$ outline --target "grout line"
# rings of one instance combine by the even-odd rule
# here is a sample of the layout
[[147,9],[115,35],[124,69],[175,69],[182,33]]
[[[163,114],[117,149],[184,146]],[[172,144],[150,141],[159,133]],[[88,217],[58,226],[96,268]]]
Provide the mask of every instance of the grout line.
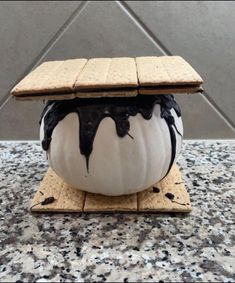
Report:
[[[128,5],[125,1],[115,1],[124,12],[136,25],[145,35],[163,54],[169,56],[173,54],[167,49],[167,48],[156,36],[136,14]],[[217,113],[234,132],[235,129],[235,124],[231,120],[220,108],[209,95],[205,92],[202,93],[202,94],[206,101]]]
[[225,114],[223,110],[221,110],[211,97],[209,95],[206,91],[204,91],[201,93],[207,102],[210,106],[210,107],[214,109],[218,114],[225,122],[230,128],[232,128],[233,131],[235,131],[235,125],[231,119]]
[[3,108],[11,98],[11,95],[8,95],[8,92],[6,96],[5,94],[0,102],[0,112]]
[[116,1],[116,2],[124,12],[126,14],[127,14],[136,25],[150,40],[164,55],[172,55],[171,53],[162,43],[155,35],[144,23],[131,9],[124,1]]
[[39,54],[33,61],[20,77],[20,78],[15,81],[11,86],[7,93],[0,100],[0,110],[2,109],[4,105],[8,102],[11,97],[9,94],[10,90],[33,69],[39,64],[40,64],[43,59],[53,47],[55,44],[68,29],[70,26],[74,21],[81,13],[90,1],[82,1],[82,3],[78,5],[78,6],[72,13],[69,17],[49,41],[46,45],[40,52]]

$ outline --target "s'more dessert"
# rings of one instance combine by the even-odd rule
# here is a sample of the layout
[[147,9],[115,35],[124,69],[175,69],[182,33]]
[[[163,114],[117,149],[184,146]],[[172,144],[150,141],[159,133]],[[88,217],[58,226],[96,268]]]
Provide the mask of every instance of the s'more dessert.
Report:
[[172,93],[194,93],[202,91],[202,80],[198,73],[182,58],[178,56],[159,56],[131,58],[127,57],[113,58],[73,59],[62,61],[45,62],[34,70],[14,87],[12,94],[17,100],[42,100],[46,101],[40,120],[40,138],[42,147],[50,166],[56,174],[72,187],[88,192],[110,196],[126,195],[143,191],[166,177],[180,153],[183,135],[183,127],[180,108]]

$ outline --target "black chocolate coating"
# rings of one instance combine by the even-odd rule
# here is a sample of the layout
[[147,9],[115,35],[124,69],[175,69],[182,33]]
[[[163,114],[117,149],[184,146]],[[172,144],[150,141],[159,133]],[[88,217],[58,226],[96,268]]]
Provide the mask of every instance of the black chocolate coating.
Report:
[[170,95],[139,95],[135,97],[113,98],[89,98],[85,99],[77,98],[69,100],[48,101],[42,113],[40,123],[44,116],[44,138],[42,142],[42,146],[45,151],[49,148],[53,131],[56,126],[64,117],[70,113],[77,113],[80,121],[79,140],[80,138],[80,151],[86,158],[87,171],[89,171],[89,158],[93,148],[93,142],[100,123],[105,117],[109,117],[114,120],[116,127],[117,135],[120,137],[127,135],[130,128],[129,117],[134,116],[140,113],[144,119],[151,120],[153,109],[155,104],[159,104],[161,109],[161,118],[165,120],[169,130],[172,145],[171,156],[171,160],[167,174],[172,166],[175,158],[176,150],[176,134],[180,134],[175,125],[175,122],[170,110],[174,109],[179,118],[181,115],[181,111],[173,96],[169,94]]

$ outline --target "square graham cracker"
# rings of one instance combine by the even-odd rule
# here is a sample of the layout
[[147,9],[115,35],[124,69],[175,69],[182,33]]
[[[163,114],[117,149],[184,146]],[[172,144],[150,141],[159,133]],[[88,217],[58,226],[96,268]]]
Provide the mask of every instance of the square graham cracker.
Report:
[[[98,194],[89,193],[71,187],[67,184],[50,168],[49,168],[42,181],[31,203],[30,208],[31,212],[85,212],[83,213],[95,212],[99,213],[106,212],[176,212],[187,213],[191,211],[192,209],[188,193],[182,179],[181,173],[177,165],[174,164],[168,175],[164,179],[147,189],[138,193],[120,196],[106,196]],[[54,202],[47,204],[41,204],[45,199],[53,196]]]

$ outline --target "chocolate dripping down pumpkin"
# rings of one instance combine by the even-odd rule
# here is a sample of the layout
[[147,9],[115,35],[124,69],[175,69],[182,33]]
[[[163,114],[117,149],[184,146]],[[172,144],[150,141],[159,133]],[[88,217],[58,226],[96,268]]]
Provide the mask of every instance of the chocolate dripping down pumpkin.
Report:
[[70,100],[54,100],[48,101],[41,115],[40,124],[43,118],[44,124],[44,136],[42,142],[42,148],[46,151],[48,150],[52,139],[52,133],[57,124],[69,114],[72,113],[76,113],[80,123],[79,131],[80,153],[85,156],[87,171],[89,174],[89,158],[92,153],[94,140],[99,126],[102,120],[106,117],[112,118],[115,123],[117,135],[121,137],[128,135],[133,139],[136,138],[129,134],[130,127],[129,116],[136,116],[139,112],[144,119],[148,120],[152,117],[154,105],[159,104],[160,106],[161,118],[164,119],[168,127],[171,141],[171,158],[167,174],[170,170],[175,159],[176,151],[176,135],[183,136],[176,127],[174,118],[171,112],[173,108],[179,118],[181,115],[181,111],[173,96],[169,94],[167,95],[138,95],[135,97],[113,98],[89,98],[85,99],[77,98]]

